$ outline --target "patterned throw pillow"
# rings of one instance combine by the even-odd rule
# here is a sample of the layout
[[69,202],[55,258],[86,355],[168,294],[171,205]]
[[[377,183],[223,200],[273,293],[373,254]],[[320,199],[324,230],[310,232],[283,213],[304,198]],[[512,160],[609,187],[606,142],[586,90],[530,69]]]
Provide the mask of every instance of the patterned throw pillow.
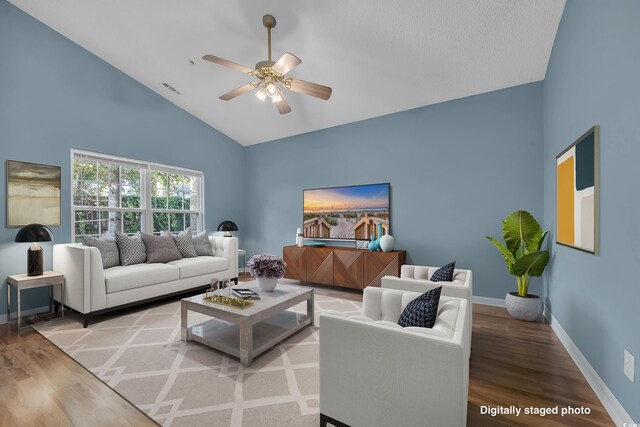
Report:
[[443,281],[452,282],[453,278],[456,260],[442,267],[435,272],[432,276],[430,280],[434,282],[438,282]]
[[186,229],[178,234],[174,234],[172,235],[167,231],[162,231],[161,236],[171,235],[182,257],[187,258],[197,257],[198,255],[195,250],[193,242],[193,238],[190,226]]
[[419,327],[432,328],[435,323],[437,315],[442,286],[439,286],[421,295],[412,301],[406,306],[401,315],[398,324],[403,327]]
[[119,265],[120,265],[120,260],[118,248],[116,242],[112,236],[103,235],[101,238],[97,238],[89,236],[82,236],[82,244],[85,246],[97,248],[100,252],[104,269]]
[[131,236],[118,232],[116,232],[116,242],[118,246],[121,261],[123,266],[145,263],[147,259],[147,254],[145,245],[142,240],[140,232],[138,232]]
[[141,233],[142,239],[146,248],[147,254],[147,263],[163,263],[181,259],[182,257],[171,235],[158,236],[150,234]]
[[209,240],[209,238],[206,230],[199,233],[192,239],[194,248],[198,256],[213,256],[213,249]]

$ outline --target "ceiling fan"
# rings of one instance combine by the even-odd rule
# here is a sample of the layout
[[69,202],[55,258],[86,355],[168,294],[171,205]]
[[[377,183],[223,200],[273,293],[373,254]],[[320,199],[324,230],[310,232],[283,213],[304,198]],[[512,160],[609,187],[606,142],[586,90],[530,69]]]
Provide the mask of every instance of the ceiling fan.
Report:
[[333,90],[329,87],[285,76],[302,62],[299,58],[290,53],[284,53],[275,63],[271,59],[271,29],[276,26],[276,19],[271,15],[263,15],[263,25],[267,28],[268,36],[268,60],[256,63],[255,70],[212,55],[205,55],[202,59],[221,65],[255,76],[259,81],[246,84],[219,97],[219,99],[226,101],[230,100],[253,89],[260,89],[254,93],[259,100],[264,101],[269,98],[281,114],[289,113],[291,108],[285,98],[283,88],[322,99],[328,100]]

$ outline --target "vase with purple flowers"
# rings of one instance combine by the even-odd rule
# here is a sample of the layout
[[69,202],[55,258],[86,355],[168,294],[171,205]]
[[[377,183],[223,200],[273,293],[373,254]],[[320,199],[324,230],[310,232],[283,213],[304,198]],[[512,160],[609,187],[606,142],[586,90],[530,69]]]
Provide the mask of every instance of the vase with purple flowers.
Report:
[[261,290],[271,292],[275,289],[278,279],[283,277],[287,265],[281,257],[265,254],[259,254],[251,257],[247,264],[250,272],[255,278]]

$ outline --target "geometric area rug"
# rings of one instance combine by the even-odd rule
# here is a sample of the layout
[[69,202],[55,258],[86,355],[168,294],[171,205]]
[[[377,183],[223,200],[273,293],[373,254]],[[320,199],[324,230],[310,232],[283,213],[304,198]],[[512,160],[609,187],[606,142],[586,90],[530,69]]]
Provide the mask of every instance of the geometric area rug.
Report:
[[[162,426],[266,427],[299,426],[319,426],[319,351],[318,316],[323,311],[334,310],[357,315],[361,312],[361,302],[315,295],[315,325],[306,327],[255,358],[249,367],[242,366],[236,358],[194,342],[183,342],[180,338],[180,300],[124,314],[99,317],[83,329],[80,319],[73,315],[34,326],[37,331]],[[202,322],[209,317],[189,311],[189,326]],[[289,309],[306,313],[306,303],[302,303]]]

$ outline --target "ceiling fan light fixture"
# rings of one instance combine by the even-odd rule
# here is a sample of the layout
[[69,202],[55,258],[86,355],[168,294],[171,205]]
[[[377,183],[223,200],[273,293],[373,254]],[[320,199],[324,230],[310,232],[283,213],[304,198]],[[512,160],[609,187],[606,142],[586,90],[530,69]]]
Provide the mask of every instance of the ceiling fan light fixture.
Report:
[[265,91],[265,88],[262,88],[256,92],[255,95],[260,101],[264,102],[267,97],[267,95]]
[[278,95],[278,89],[274,83],[270,82],[265,85],[266,94],[271,97]]
[[272,102],[272,103],[276,103],[282,101],[282,97],[279,92],[277,94],[273,96],[270,98]]

